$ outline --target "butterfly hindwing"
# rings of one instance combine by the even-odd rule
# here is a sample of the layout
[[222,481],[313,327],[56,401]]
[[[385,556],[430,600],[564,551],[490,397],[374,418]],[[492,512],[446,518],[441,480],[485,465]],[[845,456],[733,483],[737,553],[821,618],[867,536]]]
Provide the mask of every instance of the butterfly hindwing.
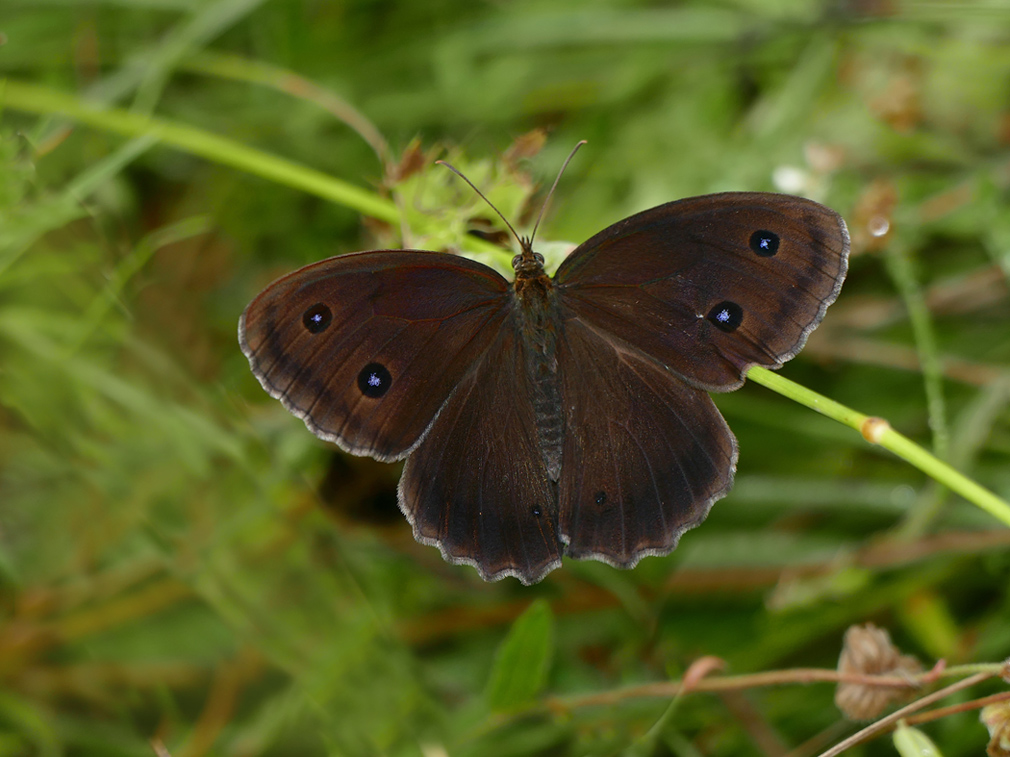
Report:
[[473,564],[487,581],[511,575],[530,585],[560,565],[561,549],[556,533],[557,515],[555,483],[551,482],[537,439],[533,386],[528,374],[520,336],[510,321],[505,323],[493,345],[462,381],[436,419],[424,441],[407,459],[399,487],[400,505],[421,542],[438,546],[448,561]]
[[643,555],[670,553],[684,531],[701,523],[715,501],[731,487],[737,454],[736,440],[707,393],[688,384],[639,351],[598,332],[578,319],[566,320],[557,351],[566,424],[559,492],[561,537],[567,544],[565,553],[577,558],[597,558],[620,567],[633,567]]

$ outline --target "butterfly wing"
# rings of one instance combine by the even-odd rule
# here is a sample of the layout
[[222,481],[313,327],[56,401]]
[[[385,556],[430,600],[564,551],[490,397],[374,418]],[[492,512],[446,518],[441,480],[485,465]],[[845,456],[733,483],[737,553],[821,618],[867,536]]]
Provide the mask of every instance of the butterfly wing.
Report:
[[776,368],[799,351],[838,294],[846,272],[849,238],[843,219],[832,210],[803,198],[765,193],[726,193],[686,199],[652,208],[606,228],[575,250],[560,266],[554,279],[568,316],[577,318],[655,358],[696,386],[712,391],[726,391],[739,387],[750,364]]
[[501,329],[496,342],[461,382],[436,419],[428,435],[407,460],[400,483],[400,506],[413,527],[416,540],[439,547],[447,561],[474,565],[485,580],[496,580],[512,574],[525,584],[535,583],[560,564],[561,548],[556,533],[557,512],[555,484],[550,481],[537,438],[533,391],[518,330],[513,319]]
[[454,388],[493,343],[510,308],[508,281],[487,267],[459,256],[419,251],[375,251],[340,256],[309,265],[274,282],[250,303],[239,322],[239,340],[253,371],[267,392],[277,398],[318,436],[356,454],[387,460],[401,459],[420,441]]
[[574,318],[566,322],[558,346],[558,365],[565,411],[565,436],[559,490],[559,529],[566,553],[574,557],[599,559],[621,568],[631,568],[645,555],[665,554],[675,548],[682,533],[705,519],[713,503],[729,491],[736,465],[737,447],[732,433],[705,391],[691,386],[642,353]]

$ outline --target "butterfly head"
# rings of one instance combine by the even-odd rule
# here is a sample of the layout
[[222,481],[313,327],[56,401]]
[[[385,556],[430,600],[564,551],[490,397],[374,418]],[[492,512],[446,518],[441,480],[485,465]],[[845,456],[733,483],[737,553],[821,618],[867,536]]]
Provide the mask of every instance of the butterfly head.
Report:
[[541,289],[551,289],[551,281],[544,271],[544,256],[533,251],[532,246],[536,233],[550,199],[554,192],[565,169],[578,150],[587,141],[581,140],[576,145],[562,166],[541,208],[531,235],[520,237],[508,220],[467,177],[449,163],[439,160],[435,163],[443,165],[464,180],[494,211],[498,215],[520,244],[522,252],[513,258],[512,265],[516,273],[516,290],[520,290],[524,281],[537,280],[542,282]]
[[516,274],[517,279],[540,278],[544,273],[544,256],[533,251],[532,246],[532,238],[524,237],[520,239],[522,252],[514,257],[512,261],[512,266]]

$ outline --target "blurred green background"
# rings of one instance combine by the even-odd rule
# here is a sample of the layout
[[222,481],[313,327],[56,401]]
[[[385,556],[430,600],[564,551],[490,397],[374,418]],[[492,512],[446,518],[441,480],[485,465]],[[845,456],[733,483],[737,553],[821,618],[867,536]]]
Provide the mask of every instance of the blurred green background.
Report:
[[[1005,498],[1010,494],[1010,6],[1005,2],[902,2],[898,0],[655,2],[628,0],[521,2],[332,0],[1,0],[0,5],[0,334],[0,755],[153,755],[155,738],[175,757],[203,755],[812,755],[850,732],[827,683],[689,695],[654,729],[670,701],[634,687],[679,677],[700,656],[720,656],[731,674],[835,665],[847,626],[872,620],[924,663],[996,662],[1010,655],[1010,531],[850,430],[755,385],[715,398],[741,442],[736,488],[669,558],[646,558],[633,572],[568,561],[538,586],[482,582],[471,568],[446,565],[435,549],[415,544],[394,500],[399,467],[346,456],[320,442],[259,387],[236,343],[236,322],[246,303],[275,276],[332,254],[384,246],[467,247],[506,267],[467,231],[501,226],[460,182],[430,161],[448,156],[512,218],[526,224],[575,141],[589,140],[563,178],[541,231],[540,246],[581,241],[607,224],[672,198],[723,190],[775,190],[807,195],[842,212],[854,235],[850,276],[837,303],[785,376],[890,423]],[[981,755],[988,737],[974,710],[922,726],[946,755]],[[851,753],[895,754],[886,736]],[[966,691],[964,699],[999,691],[993,684]]]

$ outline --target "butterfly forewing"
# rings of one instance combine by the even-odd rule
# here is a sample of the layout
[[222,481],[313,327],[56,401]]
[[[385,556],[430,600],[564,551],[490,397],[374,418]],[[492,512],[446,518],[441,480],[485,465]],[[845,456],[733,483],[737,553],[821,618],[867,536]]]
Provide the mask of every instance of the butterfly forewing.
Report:
[[378,251],[341,256],[308,266],[273,283],[248,306],[240,322],[240,342],[255,375],[270,394],[278,398],[316,434],[351,452],[388,460],[403,457],[419,441],[452,391],[497,337],[509,308],[509,282],[487,267],[458,256],[416,251]]
[[774,369],[796,354],[836,297],[846,273],[849,238],[843,219],[828,208],[803,198],[765,193],[727,193],[686,199],[644,211],[603,230],[572,252],[554,276],[562,303],[568,313],[643,351],[699,387],[722,392],[740,386],[746,368],[754,364]]

